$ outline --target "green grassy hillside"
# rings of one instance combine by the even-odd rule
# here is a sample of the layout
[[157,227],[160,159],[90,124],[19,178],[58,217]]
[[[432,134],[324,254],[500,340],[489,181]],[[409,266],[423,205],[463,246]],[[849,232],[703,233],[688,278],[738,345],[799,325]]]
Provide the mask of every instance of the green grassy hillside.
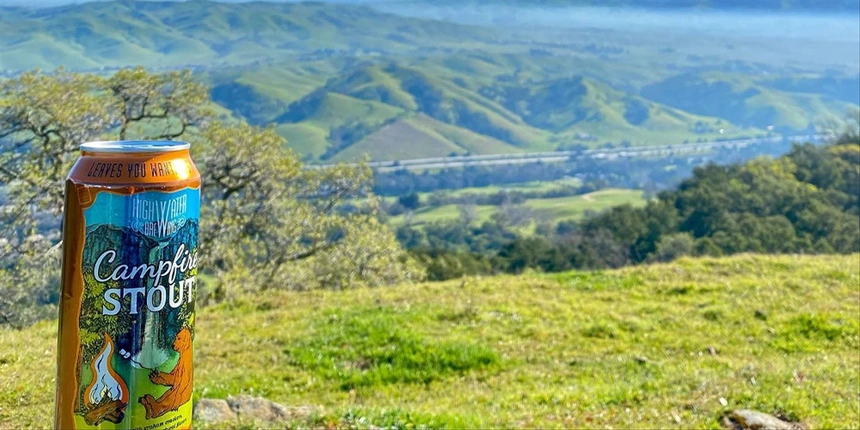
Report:
[[321,50],[411,50],[433,41],[433,46],[445,46],[466,38],[478,43],[487,38],[487,32],[477,28],[426,20],[406,18],[378,12],[368,7],[347,4],[250,2],[241,4],[204,1],[180,2],[143,2],[109,1],[65,6],[46,9],[0,8],[0,25],[10,37],[0,38],[0,69],[52,68],[59,64],[76,69],[136,65],[155,67],[246,63],[301,53],[311,53]]
[[[312,405],[321,412],[293,426],[386,427],[582,427],[717,428],[721,414],[736,408],[753,408],[807,423],[812,428],[856,428],[860,423],[856,388],[860,382],[859,254],[847,256],[741,256],[719,259],[685,259],[672,263],[613,271],[493,277],[380,289],[299,293],[273,292],[201,309],[196,319],[195,398],[251,393],[288,405]],[[0,428],[43,427],[51,421],[54,389],[56,322],[44,322],[23,331],[0,330]]]
[[502,84],[496,88],[484,90],[485,94],[495,95],[504,106],[521,115],[531,125],[555,132],[559,141],[582,140],[586,141],[615,142],[626,140],[635,145],[645,145],[668,141],[707,139],[755,134],[762,132],[753,128],[741,128],[719,118],[694,115],[614,88],[596,79],[574,76],[531,85],[516,85]]
[[642,93],[645,97],[697,114],[719,117],[740,125],[770,125],[783,130],[800,130],[815,126],[829,119],[836,113],[846,111],[857,95],[851,93],[860,77],[835,80],[835,85],[820,84],[815,87],[821,89],[832,87],[827,91],[812,93],[803,90],[803,81],[788,79],[775,82],[767,81],[759,82],[749,77],[736,74],[714,73],[679,75],[643,88]]
[[353,161],[367,155],[374,160],[391,160],[432,157],[441,157],[455,154],[462,155],[469,154],[474,155],[519,152],[523,150],[510,144],[474,132],[470,130],[446,124],[422,114],[419,114],[385,125],[332,157],[330,161]]
[[[599,212],[614,206],[625,204],[630,204],[634,206],[641,206],[645,204],[641,190],[615,189],[605,189],[583,195],[553,198],[527,199],[521,207],[529,211],[529,217],[538,220],[551,220],[555,222],[564,220],[579,219],[589,212]],[[454,221],[461,217],[459,205],[449,204],[441,206],[420,208],[409,215],[405,214],[392,217],[388,222],[393,226],[398,227],[407,223],[418,226],[429,223],[444,221]],[[493,205],[476,205],[475,209],[477,217],[475,221],[479,223],[490,220],[492,216],[500,211],[500,207]],[[499,192],[498,188],[492,187],[484,191],[488,194]],[[505,186],[504,191],[515,192],[517,188]],[[450,193],[455,195],[463,190]]]
[[[231,82],[229,75],[218,79],[227,83],[215,90],[238,88],[248,97],[216,98],[234,112],[252,111],[243,117],[259,123],[275,122],[293,147],[312,161],[354,161],[368,155],[373,160],[385,160],[443,156],[453,154],[479,154],[550,150],[580,145],[595,147],[607,142],[639,146],[749,137],[766,134],[768,125],[784,133],[798,133],[842,115],[853,103],[846,93],[855,82],[848,78],[783,78],[753,79],[741,73],[717,73],[685,75],[650,82],[639,91],[618,86],[616,74],[599,78],[599,69],[583,69],[585,74],[562,73],[556,60],[517,60],[516,55],[477,53],[471,55],[371,61],[340,69],[328,63],[319,73],[291,72],[291,66],[263,66],[253,72],[267,78]],[[516,69],[522,65],[524,77],[514,79],[502,72],[508,67]]]
[[[244,75],[232,81],[230,75],[214,78],[225,83],[213,88],[215,99],[252,122],[263,124],[273,121],[293,147],[312,161],[354,161],[366,155],[375,160],[433,157],[455,154],[484,154],[529,151],[545,151],[576,144],[595,146],[608,142],[649,145],[763,134],[763,129],[736,126],[726,119],[692,114],[616,88],[598,79],[577,76],[540,82],[509,82],[488,66],[487,70],[463,69],[462,61],[453,64],[441,59],[431,68],[428,59],[422,59],[419,66],[397,63],[373,63],[338,73],[329,72],[293,80],[289,67],[276,73],[254,72],[267,78],[251,79]],[[483,55],[473,59],[478,65],[487,64],[490,59]],[[311,82],[319,82],[326,79],[325,83],[311,90]]]

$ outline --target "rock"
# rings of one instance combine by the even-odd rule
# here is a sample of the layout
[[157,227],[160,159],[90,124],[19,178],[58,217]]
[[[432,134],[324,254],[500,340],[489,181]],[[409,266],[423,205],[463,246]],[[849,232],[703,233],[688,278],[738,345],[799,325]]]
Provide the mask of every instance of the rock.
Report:
[[297,419],[306,418],[314,413],[315,409],[310,407],[296,407],[290,408],[263,398],[243,395],[232,397],[228,397],[227,402],[231,408],[239,418],[246,418],[264,422],[283,422],[292,419]]
[[723,419],[724,426],[732,430],[806,430],[804,424],[787,422],[768,414],[751,410],[735,410],[728,414]]
[[193,420],[203,422],[212,422],[216,423],[234,421],[238,418],[236,414],[225,400],[221,399],[201,399],[194,405],[193,412]]
[[217,399],[201,399],[195,404],[193,415],[195,421],[211,423],[224,423],[241,420],[262,423],[280,423],[295,419],[305,419],[316,413],[317,409],[309,406],[289,407],[262,398],[245,395],[229,396],[227,400]]
[[290,414],[288,410],[285,406],[272,402],[263,398],[247,396],[248,395],[240,395],[235,397],[228,397],[227,402],[232,410],[240,417],[255,419],[267,422],[273,422],[284,421],[290,418]]

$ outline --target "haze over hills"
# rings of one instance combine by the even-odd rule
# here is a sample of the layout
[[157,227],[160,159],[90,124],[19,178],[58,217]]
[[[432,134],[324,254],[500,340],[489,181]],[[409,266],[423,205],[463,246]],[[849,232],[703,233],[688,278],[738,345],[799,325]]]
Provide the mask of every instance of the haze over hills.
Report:
[[[509,29],[502,23],[471,25],[433,17],[400,15],[391,5],[424,7],[421,1],[362,4],[290,3],[219,3],[194,0],[189,2],[104,2],[36,9],[0,8],[0,43],[0,70],[8,76],[31,68],[97,70],[138,65],[161,69],[192,67],[212,88],[212,98],[235,116],[260,125],[271,123],[308,162],[352,161],[366,154],[379,160],[471,154],[543,151],[581,146],[669,144],[762,135],[772,131],[788,133],[805,132],[860,103],[860,36],[848,32],[856,17],[809,17],[819,30],[785,32],[778,28],[803,28],[803,17],[740,15],[729,21],[707,15],[701,30],[670,25],[679,15],[649,14],[650,25],[637,28],[614,24],[604,9],[579,9],[596,27],[552,25],[526,20]],[[649,6],[681,7],[693,2],[654,1]],[[718,8],[734,8],[738,2],[694,2]],[[799,10],[823,6],[826,2],[792,2]],[[557,6],[583,2],[518,2],[517,4]],[[745,26],[742,31],[722,26],[726,21]],[[441,4],[450,12],[457,7]],[[850,8],[850,1],[837,4]]]
[[109,1],[87,3],[44,9],[9,8],[0,10],[0,28],[5,36],[0,43],[0,68],[18,70],[39,67],[51,68],[61,65],[74,69],[87,69],[141,64],[149,67],[204,66],[245,63],[288,55],[312,53],[319,50],[394,51],[410,50],[427,45],[442,47],[465,38],[477,41],[487,38],[484,30],[444,22],[401,17],[358,6],[311,3],[300,4],[266,3],[231,4],[205,1],[181,2],[149,2]]
[[476,4],[496,4],[558,7],[559,6],[592,6],[649,8],[668,9],[685,9],[690,8],[732,10],[790,10],[856,12],[860,7],[860,3],[856,0],[796,0],[792,1],[774,0],[530,0],[526,1],[518,0],[467,0],[463,2],[459,0],[423,0],[429,3],[440,4],[461,4],[465,3]]
[[[423,2],[435,4],[461,6],[465,4],[496,4],[557,7],[576,6],[636,7],[643,8],[676,9],[696,8],[703,9],[768,10],[786,10],[856,12],[860,6],[860,0],[796,0],[788,2],[781,0],[616,0],[465,0],[326,0],[327,3],[346,3],[367,4],[390,3],[416,3]],[[85,3],[99,0],[2,0],[0,5],[47,7],[64,5]],[[247,3],[255,0],[219,0],[225,3]],[[301,0],[279,0],[278,3],[295,3]]]

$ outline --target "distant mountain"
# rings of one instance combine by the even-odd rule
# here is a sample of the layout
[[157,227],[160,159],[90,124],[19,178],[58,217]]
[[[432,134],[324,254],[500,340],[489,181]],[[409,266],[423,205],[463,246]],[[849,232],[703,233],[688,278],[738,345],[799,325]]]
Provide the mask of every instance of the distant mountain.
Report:
[[643,88],[642,95],[656,101],[677,107],[693,113],[724,118],[741,126],[768,125],[784,131],[808,129],[815,126],[837,112],[845,112],[851,104],[858,104],[860,76],[811,80],[807,79],[754,80],[744,76],[716,73],[679,75]]
[[[121,0],[37,9],[0,7],[0,73],[8,77],[32,67],[100,71],[136,65],[159,69],[192,68],[211,88],[211,96],[226,117],[240,118],[257,125],[271,124],[306,161],[315,163],[355,160],[367,154],[374,160],[555,150],[581,146],[670,144],[765,135],[769,129],[787,133],[803,132],[859,103],[860,66],[850,20],[839,16],[830,33],[817,31],[829,18],[818,18],[809,31],[792,15],[793,33],[780,35],[779,23],[765,18],[771,31],[765,38],[751,30],[738,34],[720,31],[718,21],[707,34],[691,26],[675,30],[673,13],[661,15],[667,22],[633,32],[617,27],[571,28],[463,24],[385,13],[361,3],[225,3],[195,0],[183,2]],[[649,0],[637,6],[660,7],[712,6],[717,8],[738,7],[742,2]],[[590,2],[534,1],[519,5],[570,5]],[[820,3],[795,1],[789,4],[806,9]],[[609,1],[600,5],[633,5],[633,1]],[[758,2],[759,8],[777,3]]]
[[[780,0],[324,0],[325,3],[344,4],[360,4],[371,5],[381,3],[404,2],[426,2],[436,4],[450,4],[454,5],[475,4],[501,4],[523,6],[592,6],[649,8],[668,9],[699,8],[731,10],[776,10],[857,12],[860,8],[860,3],[856,0],[792,0],[788,1]],[[15,6],[54,7],[63,5],[84,3],[88,0],[10,0],[6,3]],[[219,0],[223,3],[247,3],[249,0]],[[298,3],[302,0],[275,0],[274,3]]]
[[578,6],[621,7],[632,8],[675,9],[688,9],[747,10],[798,11],[808,11],[860,13],[860,1],[855,0],[713,0],[416,0],[437,5],[476,5],[499,4],[514,6],[540,6],[555,7]]
[[463,40],[480,41],[488,38],[489,32],[478,28],[436,21],[402,17],[380,12],[368,7],[345,4],[301,3],[223,3],[197,0],[182,2],[134,1],[126,0],[88,3],[40,9],[0,8],[0,70],[23,70],[37,67],[51,69],[61,64],[73,69],[94,69],[137,64],[152,67],[245,64],[289,55],[306,54],[330,55],[341,51],[349,55],[364,52],[401,52],[427,47],[440,48]]

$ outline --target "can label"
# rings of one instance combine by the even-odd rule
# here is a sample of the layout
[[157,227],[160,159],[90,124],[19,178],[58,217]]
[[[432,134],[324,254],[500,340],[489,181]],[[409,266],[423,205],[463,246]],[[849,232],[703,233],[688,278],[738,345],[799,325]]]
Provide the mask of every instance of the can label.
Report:
[[79,316],[80,349],[78,354],[75,422],[78,428],[173,429],[188,427],[191,422],[192,364],[192,347],[197,271],[197,244],[200,194],[198,189],[189,188],[171,192],[148,191],[127,195],[104,191],[98,192],[92,205],[84,211],[85,233],[81,271],[84,283]]

